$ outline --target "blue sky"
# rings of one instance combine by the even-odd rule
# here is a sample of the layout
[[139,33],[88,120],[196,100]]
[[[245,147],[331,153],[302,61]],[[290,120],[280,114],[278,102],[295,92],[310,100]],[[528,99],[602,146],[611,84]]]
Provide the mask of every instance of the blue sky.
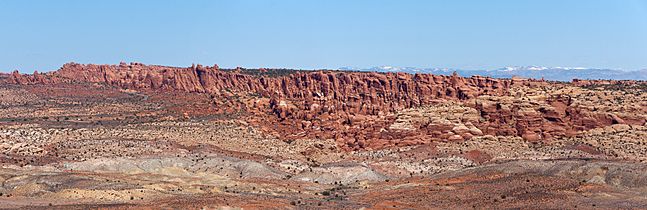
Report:
[[579,66],[633,70],[647,68],[647,1],[625,0],[620,1],[602,0],[506,0],[471,1],[461,0],[443,1],[421,0],[328,0],[312,1],[296,0],[168,1],[158,0],[152,1],[20,0],[1,0],[0,6],[0,71],[18,70],[25,72],[53,70],[70,61],[82,63],[112,63],[136,61],[151,64],[186,66],[196,63],[234,67],[338,68],[343,66],[366,67],[385,65],[425,67],[448,67],[468,69],[489,69],[512,65]]

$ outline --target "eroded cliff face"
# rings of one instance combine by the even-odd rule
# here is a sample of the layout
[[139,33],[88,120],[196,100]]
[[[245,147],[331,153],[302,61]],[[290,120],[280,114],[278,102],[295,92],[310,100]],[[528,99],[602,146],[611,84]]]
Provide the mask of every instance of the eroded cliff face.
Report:
[[[273,107],[280,109],[281,100],[303,100],[304,103],[294,104],[300,109],[328,112],[340,111],[360,114],[377,114],[381,111],[393,111],[428,104],[437,99],[470,99],[482,94],[495,95],[504,94],[513,82],[509,80],[499,80],[481,77],[465,78],[454,76],[443,76],[420,74],[391,73],[387,74],[371,73],[355,73],[331,71],[299,72],[279,77],[245,75],[235,71],[222,71],[215,67],[194,66],[189,68],[181,68],[157,66],[148,66],[135,63],[129,65],[123,64],[117,65],[98,65],[66,64],[59,70],[51,74],[53,76],[78,81],[101,83],[135,89],[164,89],[213,94],[228,92],[255,94],[273,99]],[[15,80],[18,81],[43,81],[41,74],[35,74],[34,78]],[[277,110],[281,116],[284,111]]]
[[233,71],[199,65],[186,68],[159,66],[150,66],[137,63],[113,65],[74,64],[66,64],[57,71],[44,74],[22,75],[15,72],[4,80],[18,84],[41,84],[71,82],[84,82],[101,83],[128,89],[162,91],[180,91],[211,95],[216,106],[227,112],[244,111],[251,114],[244,118],[249,122],[286,139],[311,138],[335,139],[338,144],[347,149],[376,148],[421,144],[437,141],[458,141],[484,135],[496,135],[519,136],[532,141],[549,140],[556,136],[574,135],[579,131],[615,124],[645,124],[645,116],[624,116],[620,113],[584,107],[566,93],[545,90],[548,88],[565,87],[569,84],[553,84],[542,81],[517,79],[507,80],[478,77],[464,78],[456,75],[446,76],[423,74],[350,72],[328,71],[296,72],[278,76],[269,74],[254,75],[246,74],[239,69]]

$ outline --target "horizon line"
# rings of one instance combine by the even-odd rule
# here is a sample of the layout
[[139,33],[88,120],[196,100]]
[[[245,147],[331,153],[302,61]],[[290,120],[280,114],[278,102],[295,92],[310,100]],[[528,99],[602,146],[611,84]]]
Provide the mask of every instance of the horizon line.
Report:
[[[532,65],[511,65],[493,68],[475,68],[441,67],[422,67],[410,66],[388,65],[376,65],[368,67],[344,66],[333,68],[328,68],[324,67],[320,68],[283,67],[272,67],[262,66],[246,67],[241,65],[235,66],[227,66],[223,67],[215,63],[210,65],[199,63],[193,63],[187,66],[167,64],[150,64],[134,61],[126,62],[122,61],[118,63],[80,63],[72,61],[61,64],[57,69],[41,70],[36,69],[32,70],[13,69],[13,70],[0,69],[0,73],[10,73],[17,71],[23,74],[31,72],[40,72],[40,73],[57,71],[66,64],[71,64],[71,63],[87,65],[118,65],[122,63],[131,64],[137,63],[152,66],[159,66],[180,68],[185,67],[191,67],[191,65],[197,65],[210,66],[217,65],[223,69],[234,69],[238,68],[251,69],[259,69],[263,68],[268,69],[278,69],[301,70],[344,70],[363,71],[375,68],[387,67],[398,68],[404,68],[424,70],[441,69],[460,71],[484,71],[499,70],[510,67],[519,68],[526,68],[537,67],[549,69],[580,70],[609,70],[629,72],[645,71],[647,68],[633,69],[614,68],[606,67],[582,67],[554,66]],[[399,70],[392,72],[400,72]]]

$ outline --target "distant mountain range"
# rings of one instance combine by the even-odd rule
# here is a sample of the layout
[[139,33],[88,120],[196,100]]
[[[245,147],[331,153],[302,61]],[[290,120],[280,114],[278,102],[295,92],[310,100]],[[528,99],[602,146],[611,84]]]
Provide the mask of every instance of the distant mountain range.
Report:
[[343,67],[339,70],[369,71],[384,72],[428,73],[442,75],[450,75],[455,72],[462,76],[467,77],[476,75],[493,77],[494,78],[510,78],[514,76],[539,79],[543,78],[547,80],[560,81],[570,81],[573,79],[601,79],[624,80],[647,80],[647,69],[635,71],[628,71],[609,69],[586,68],[580,67],[563,67],[517,66],[507,67],[491,70],[468,70],[448,68],[425,68],[407,67],[381,66],[380,67],[364,68]]

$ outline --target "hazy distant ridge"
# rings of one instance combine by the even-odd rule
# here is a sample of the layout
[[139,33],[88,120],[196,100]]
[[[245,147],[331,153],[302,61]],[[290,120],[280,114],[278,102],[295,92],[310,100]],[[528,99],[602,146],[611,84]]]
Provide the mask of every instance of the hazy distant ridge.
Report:
[[573,79],[601,79],[624,80],[647,80],[647,69],[635,71],[628,71],[609,69],[602,69],[578,67],[546,67],[534,66],[520,67],[516,66],[512,67],[507,67],[491,70],[468,70],[448,68],[427,68],[405,67],[381,66],[380,67],[362,68],[343,67],[339,70],[377,71],[380,72],[395,72],[418,73],[427,73],[443,75],[449,75],[456,71],[459,75],[468,77],[475,75],[488,76],[496,78],[510,78],[514,76],[539,79],[543,78],[547,80],[562,81],[570,81]]

